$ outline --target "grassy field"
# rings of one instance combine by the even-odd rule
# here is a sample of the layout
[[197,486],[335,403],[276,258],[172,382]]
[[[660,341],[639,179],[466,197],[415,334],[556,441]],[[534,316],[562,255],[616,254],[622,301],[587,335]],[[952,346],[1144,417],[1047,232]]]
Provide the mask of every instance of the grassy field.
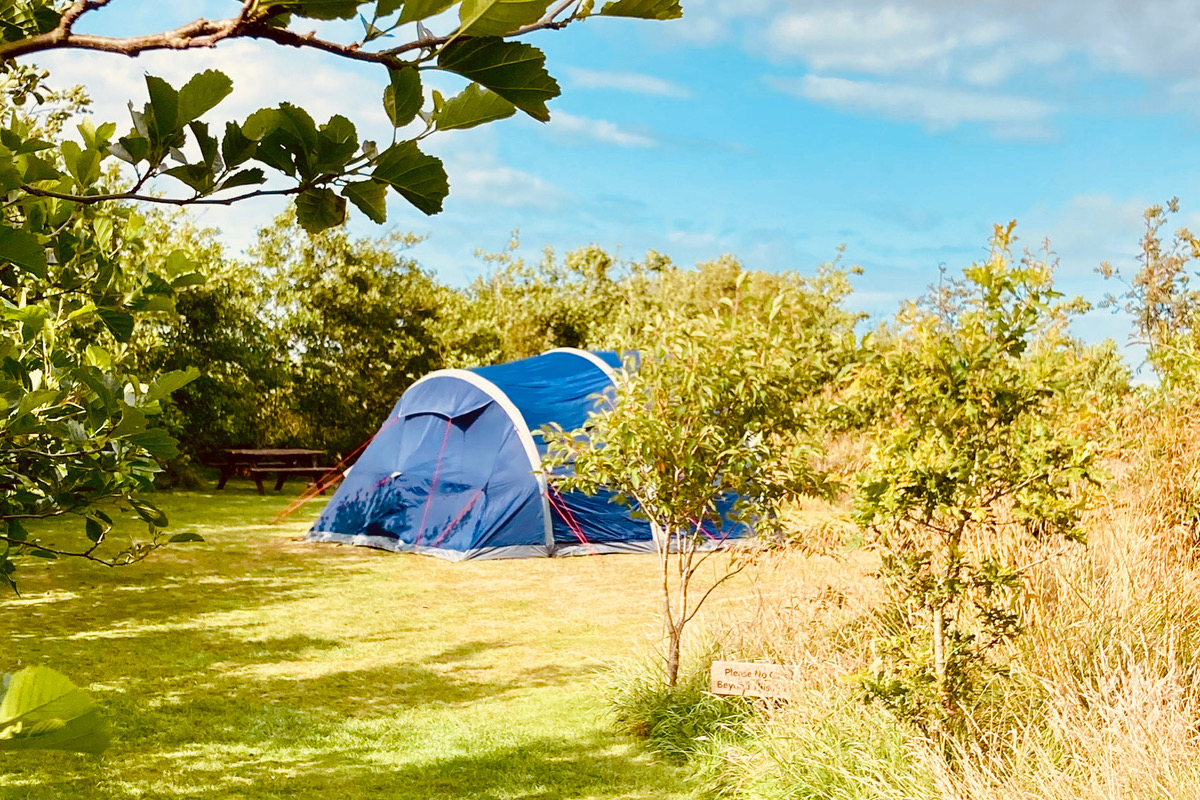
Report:
[[629,656],[655,639],[654,558],[626,556],[449,564],[440,560],[300,541],[312,514],[300,513],[281,525],[268,524],[289,499],[238,488],[218,493],[180,493],[160,496],[176,530],[193,530],[205,536],[204,544],[173,545],[144,563],[117,569],[77,563],[26,563],[20,573],[22,596],[0,600],[0,627],[7,643],[0,672],[34,664],[50,664],[90,690],[106,709],[116,741],[101,758],[53,753],[0,754],[0,797],[7,798],[521,798],[683,798],[695,795],[685,769],[657,762],[612,732],[601,690],[604,663]]

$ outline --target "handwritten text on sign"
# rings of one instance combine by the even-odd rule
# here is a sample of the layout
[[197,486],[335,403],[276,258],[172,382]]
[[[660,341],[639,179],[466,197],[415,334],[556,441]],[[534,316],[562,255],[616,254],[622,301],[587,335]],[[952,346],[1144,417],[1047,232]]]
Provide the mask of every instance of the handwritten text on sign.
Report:
[[714,694],[758,697],[783,698],[790,696],[790,684],[793,678],[793,670],[791,666],[767,663],[717,661],[712,664],[711,673],[711,690]]

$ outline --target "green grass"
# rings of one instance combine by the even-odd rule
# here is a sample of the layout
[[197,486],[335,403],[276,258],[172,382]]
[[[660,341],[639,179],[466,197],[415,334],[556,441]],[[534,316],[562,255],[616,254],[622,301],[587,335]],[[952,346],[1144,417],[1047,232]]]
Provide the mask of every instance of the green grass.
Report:
[[0,798],[482,798],[683,798],[693,796],[681,768],[657,762],[614,732],[601,692],[604,663],[629,655],[655,635],[654,558],[627,556],[462,563],[300,541],[316,508],[275,526],[268,522],[289,500],[237,488],[218,493],[178,493],[159,497],[176,530],[196,530],[207,542],[172,546],[140,564],[113,569],[83,563],[26,561],[19,574],[22,596],[0,599],[0,631],[5,642],[0,672],[34,664],[52,665],[88,689],[106,710],[116,741],[101,758],[55,753],[0,753]]

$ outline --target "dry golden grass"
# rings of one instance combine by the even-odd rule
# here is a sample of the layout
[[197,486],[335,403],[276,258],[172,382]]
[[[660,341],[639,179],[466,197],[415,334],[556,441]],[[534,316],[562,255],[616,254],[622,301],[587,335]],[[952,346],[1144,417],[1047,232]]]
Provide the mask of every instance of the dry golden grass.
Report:
[[[869,549],[840,558],[789,551],[775,554],[738,601],[723,602],[712,623],[726,654],[798,665],[792,701],[768,709],[750,744],[727,748],[721,753],[737,795],[746,798],[882,798],[886,800],[1132,800],[1200,798],[1200,581],[1196,532],[1200,521],[1200,415],[1182,413],[1172,417],[1131,413],[1124,424],[1130,441],[1112,462],[1113,484],[1095,497],[1087,546],[1048,544],[1025,557],[1028,593],[1022,608],[1025,634],[1004,654],[1012,669],[998,714],[976,740],[947,746],[926,740],[879,710],[863,705],[852,676],[870,666],[871,609],[882,591],[872,576],[876,564]],[[837,508],[809,509],[795,515],[803,534],[826,533],[839,525]]]

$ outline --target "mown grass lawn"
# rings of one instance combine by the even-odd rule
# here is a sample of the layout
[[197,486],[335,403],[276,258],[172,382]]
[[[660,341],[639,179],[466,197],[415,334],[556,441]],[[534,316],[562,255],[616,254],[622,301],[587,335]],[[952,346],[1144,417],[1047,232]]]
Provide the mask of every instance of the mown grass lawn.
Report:
[[0,754],[0,798],[10,798],[540,798],[683,798],[695,795],[685,770],[655,761],[611,731],[601,691],[604,662],[629,656],[653,639],[655,627],[654,557],[620,556],[449,564],[436,559],[331,545],[311,545],[299,540],[320,503],[280,525],[268,524],[289,499],[236,488],[222,492],[160,495],[175,530],[197,530],[207,542],[172,546],[143,563],[114,570],[81,563],[25,563],[20,574],[22,596],[0,595],[1,672],[44,662],[88,688],[105,708],[114,734],[114,745],[102,758],[54,753]]

